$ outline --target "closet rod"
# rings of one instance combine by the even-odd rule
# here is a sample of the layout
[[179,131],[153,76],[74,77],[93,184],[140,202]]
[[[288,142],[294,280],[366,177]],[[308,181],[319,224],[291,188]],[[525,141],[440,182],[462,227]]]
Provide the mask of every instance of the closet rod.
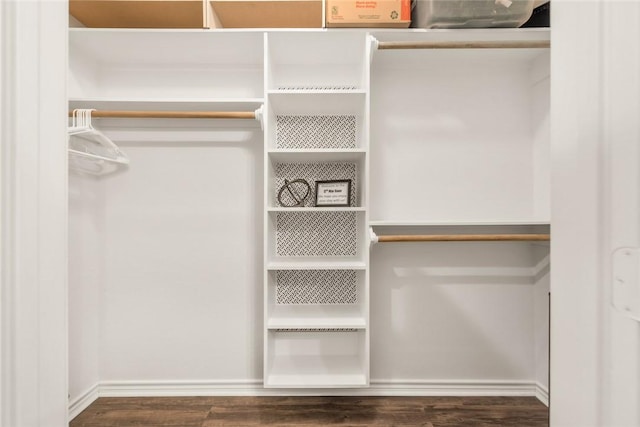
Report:
[[452,235],[381,235],[377,236],[377,242],[435,242],[458,241],[550,241],[550,234],[454,234]]
[[[256,112],[250,111],[164,111],[133,111],[111,110],[93,110],[91,116],[95,118],[180,118],[209,119],[256,119]],[[69,116],[73,116],[73,112],[69,112]]]
[[436,41],[414,42],[377,42],[377,49],[512,49],[523,48],[527,49],[536,48],[550,48],[550,41],[530,41],[470,41],[458,42],[452,41],[440,42]]

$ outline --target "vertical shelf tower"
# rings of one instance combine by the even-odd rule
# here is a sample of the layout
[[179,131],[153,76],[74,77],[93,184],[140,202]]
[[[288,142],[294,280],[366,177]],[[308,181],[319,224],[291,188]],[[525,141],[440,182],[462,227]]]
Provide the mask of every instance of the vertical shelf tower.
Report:
[[[369,243],[368,239],[369,61],[365,34],[342,32],[301,32],[295,35],[296,43],[291,43],[292,35],[274,32],[265,35],[265,129],[264,306],[264,387],[294,388],[299,387],[366,387],[369,383]],[[351,179],[351,194],[349,207],[315,207],[315,181]],[[305,179],[310,185],[310,193],[302,207],[286,207],[279,204],[277,194],[285,180]]]

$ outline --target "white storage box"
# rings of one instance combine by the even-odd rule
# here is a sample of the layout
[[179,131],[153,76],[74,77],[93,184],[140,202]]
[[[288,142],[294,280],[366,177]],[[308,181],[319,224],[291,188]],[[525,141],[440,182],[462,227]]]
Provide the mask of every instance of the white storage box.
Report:
[[412,17],[415,27],[424,28],[478,28],[501,27],[518,27],[528,20],[532,13],[534,0],[417,0]]

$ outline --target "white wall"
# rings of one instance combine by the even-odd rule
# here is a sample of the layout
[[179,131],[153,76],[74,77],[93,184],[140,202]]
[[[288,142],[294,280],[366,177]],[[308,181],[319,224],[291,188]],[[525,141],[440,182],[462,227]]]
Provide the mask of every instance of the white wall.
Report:
[[[188,142],[201,132],[174,131],[168,138],[176,142],[144,142],[154,139],[147,131],[111,131],[131,160],[130,169],[95,182],[75,177],[71,179],[71,354],[72,398],[97,381],[96,347],[99,336],[99,379],[104,382],[251,381],[261,378],[262,348],[261,250],[260,215],[261,149],[258,133],[238,131],[235,139],[249,138],[243,142]],[[373,382],[434,381],[532,381],[537,377],[533,344],[537,334],[533,321],[537,302],[530,270],[539,261],[530,244],[514,243],[379,244],[373,248],[371,262],[371,375]],[[208,131],[203,139],[216,139],[216,133]]]
[[530,101],[531,123],[530,127],[532,135],[533,172],[535,178],[533,182],[533,217],[538,218],[550,218],[551,212],[550,200],[551,188],[550,124],[550,98],[551,94],[550,79],[550,59],[548,54],[540,54],[533,62],[529,77],[531,82]]
[[[550,198],[551,191],[550,120],[550,59],[548,54],[541,54],[534,60],[530,71],[531,91],[531,128],[533,144],[532,149],[534,174],[536,178],[533,185],[534,217],[539,218],[549,218],[551,213]],[[535,279],[534,296],[534,341],[535,377],[536,381],[548,397],[549,387],[549,300],[550,282],[549,245],[535,245],[533,249],[534,262],[538,269]]]
[[420,66],[415,61],[371,69],[371,219],[405,221],[468,221],[531,220],[538,213],[533,206],[542,202],[535,200],[534,186],[536,181],[532,152],[531,96],[529,70],[522,62],[492,61],[466,63],[464,57],[426,57]]
[[104,286],[104,262],[105,240],[104,215],[104,181],[87,175],[78,174],[72,168],[69,178],[69,330],[69,396],[72,403],[80,399],[96,385],[100,379],[99,373],[100,347],[99,325],[102,303],[101,293]]
[[548,245],[542,246],[534,245],[532,253],[534,262],[536,263],[536,274],[534,278],[534,337],[534,347],[533,351],[535,368],[535,379],[539,386],[543,388],[547,395],[549,391],[549,302],[550,280],[550,268],[551,270]]
[[414,380],[525,381],[534,379],[533,328],[533,289],[531,277],[514,277],[531,267],[531,249],[529,244],[499,243],[412,243],[376,244],[371,253],[371,380]]
[[261,259],[262,133],[258,131],[228,130],[212,131],[203,127],[187,131],[161,129],[165,143],[158,140],[142,132],[133,130],[114,138],[131,158],[130,169],[105,180],[105,289],[102,295],[101,330],[101,381],[231,380],[256,379],[262,377],[262,308]]

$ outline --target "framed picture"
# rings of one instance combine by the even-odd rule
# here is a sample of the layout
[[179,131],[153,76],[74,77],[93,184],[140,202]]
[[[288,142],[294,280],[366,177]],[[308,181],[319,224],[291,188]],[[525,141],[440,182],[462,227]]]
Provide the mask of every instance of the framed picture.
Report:
[[320,207],[346,207],[350,206],[351,194],[351,180],[330,180],[328,181],[316,181],[316,195],[315,206]]

